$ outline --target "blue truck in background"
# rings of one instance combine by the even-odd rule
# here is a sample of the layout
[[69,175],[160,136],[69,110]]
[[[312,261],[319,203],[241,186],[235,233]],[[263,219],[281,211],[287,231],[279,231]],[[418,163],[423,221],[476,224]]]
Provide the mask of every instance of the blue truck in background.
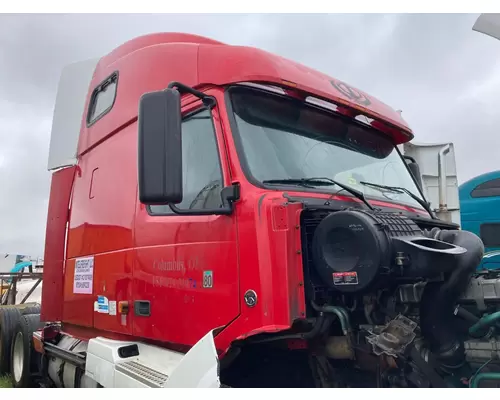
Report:
[[485,254],[479,269],[500,269],[500,170],[498,170],[479,175],[473,178],[459,186],[460,216],[462,229],[472,232],[481,238],[485,247]]

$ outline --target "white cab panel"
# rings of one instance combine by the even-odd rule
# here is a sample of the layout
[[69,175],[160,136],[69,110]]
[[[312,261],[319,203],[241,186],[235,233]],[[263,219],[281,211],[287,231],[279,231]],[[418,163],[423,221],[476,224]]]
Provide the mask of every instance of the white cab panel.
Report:
[[71,64],[65,67],[62,72],[59,82],[54,111],[49,151],[48,166],[48,171],[76,164],[77,149],[81,125],[85,112],[84,108],[91,81],[97,64],[100,59],[92,59]]
[[[132,388],[130,387],[142,388],[146,387],[157,388],[220,388],[219,371],[219,361],[213,338],[212,330],[185,354],[173,351],[139,342],[129,342],[112,340],[99,337],[89,341],[86,362],[86,375],[104,387]],[[137,345],[138,355],[124,358],[120,357],[119,349],[131,345]]]

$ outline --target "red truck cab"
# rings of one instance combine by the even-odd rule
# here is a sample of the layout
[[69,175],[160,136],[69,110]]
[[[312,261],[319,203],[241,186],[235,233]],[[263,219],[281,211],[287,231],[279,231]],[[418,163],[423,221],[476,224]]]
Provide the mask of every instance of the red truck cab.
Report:
[[[53,174],[48,215],[41,317],[45,321],[60,321],[63,332],[84,341],[99,337],[125,341],[138,340],[185,353],[212,329],[218,354],[222,357],[234,343],[257,335],[292,331],[297,324],[316,315],[310,301],[320,299],[325,288],[311,277],[311,234],[318,212],[337,210],[377,210],[407,217],[429,226],[443,226],[428,210],[420,186],[396,146],[411,140],[414,135],[400,114],[374,97],[315,70],[255,48],[232,46],[194,35],[165,33],[142,36],[123,44],[101,59],[69,67],[62,77],[55,110],[49,162]],[[331,278],[334,285],[362,285],[355,272],[338,272]]]
[[[275,179],[330,177],[363,190],[356,178],[363,169],[366,181],[403,186],[418,194],[418,187],[395,146],[414,137],[399,114],[373,97],[314,70],[257,49],[231,46],[195,36],[168,33],[144,36],[126,43],[98,61],[89,86],[78,142],[74,172],[60,170],[60,183],[54,176],[50,213],[55,197],[70,197],[67,239],[50,240],[54,224],[49,224],[45,262],[46,275],[57,275],[54,290],[43,289],[42,315],[46,320],[63,321],[66,330],[84,336],[122,334],[190,347],[212,328],[225,327],[216,337],[217,348],[225,351],[233,340],[258,332],[288,329],[295,320],[305,316],[303,261],[300,255],[300,198],[315,203],[358,205],[361,201],[336,185],[265,183]],[[203,107],[203,101],[186,92],[182,102],[182,201],[175,206],[187,213],[178,215],[167,205],[149,205],[141,203],[138,196],[138,104],[144,93],[165,90],[171,82],[179,82],[215,99],[210,107]],[[409,196],[388,194],[366,188],[371,205],[426,216],[426,211]],[[205,214],[204,210],[218,210],[221,191],[235,183],[240,195],[229,215]],[[75,262],[92,257],[91,289],[75,290]],[[94,309],[100,295],[111,303],[113,315]],[[122,302],[128,302],[128,314],[113,311]],[[152,180],[166,177],[160,171],[147,170]],[[65,258],[52,256],[66,243]],[[58,270],[53,269],[54,258],[58,259]]]

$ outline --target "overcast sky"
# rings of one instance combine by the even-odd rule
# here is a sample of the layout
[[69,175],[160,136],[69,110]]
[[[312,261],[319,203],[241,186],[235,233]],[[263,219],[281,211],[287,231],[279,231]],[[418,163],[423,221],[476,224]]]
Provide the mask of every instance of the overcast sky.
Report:
[[135,36],[158,31],[176,31],[200,34],[231,44],[255,46],[305,64],[351,84],[377,97],[394,108],[403,110],[403,116],[414,130],[417,141],[428,142],[454,141],[455,145],[459,178],[462,182],[480,173],[499,168],[497,129],[500,121],[500,42],[471,30],[478,15],[310,15],[254,15],[0,15],[0,194],[0,252],[43,255],[50,176],[46,168],[52,113],[60,70],[67,63],[102,55]]

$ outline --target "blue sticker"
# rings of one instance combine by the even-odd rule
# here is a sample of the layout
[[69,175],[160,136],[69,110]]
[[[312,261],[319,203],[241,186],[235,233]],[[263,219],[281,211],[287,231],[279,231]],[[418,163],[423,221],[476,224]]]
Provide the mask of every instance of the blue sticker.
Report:
[[109,311],[109,302],[106,296],[98,296],[97,303],[97,310],[95,310],[99,313],[106,313],[106,315]]

